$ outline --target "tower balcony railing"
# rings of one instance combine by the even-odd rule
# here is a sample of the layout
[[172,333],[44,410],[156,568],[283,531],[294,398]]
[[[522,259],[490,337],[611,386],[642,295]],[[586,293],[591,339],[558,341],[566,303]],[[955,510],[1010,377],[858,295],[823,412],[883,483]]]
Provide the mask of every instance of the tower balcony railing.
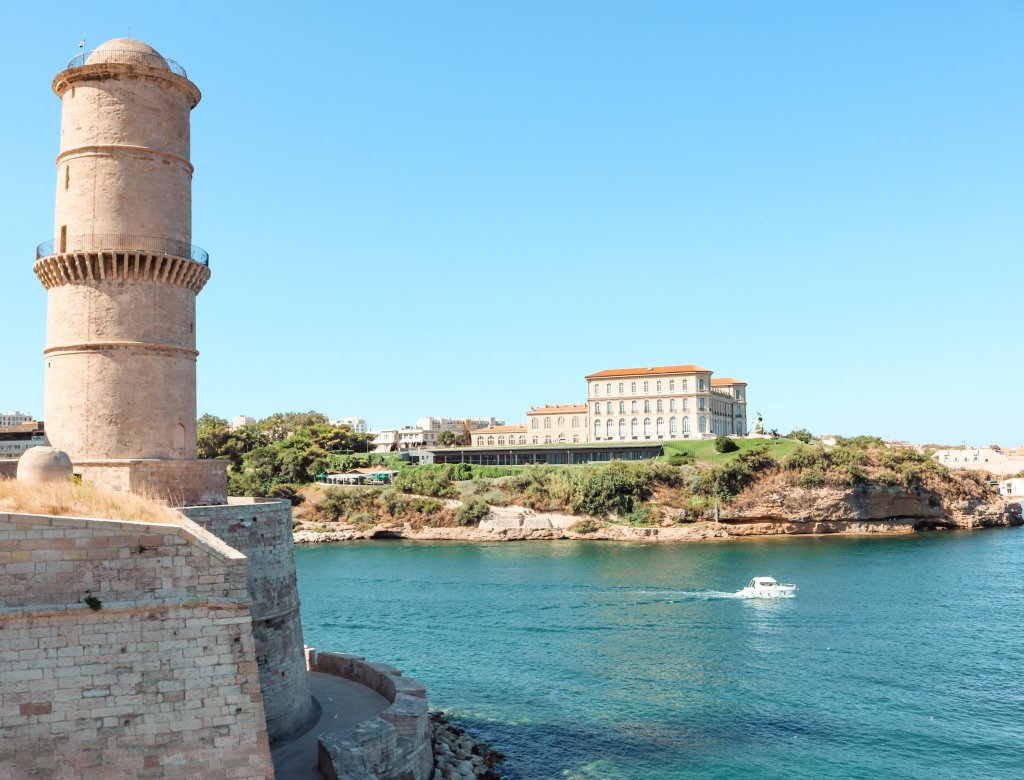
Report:
[[[160,69],[166,69],[173,73],[187,79],[187,73],[183,66],[171,59],[155,54],[124,49],[104,49],[98,50],[101,63],[138,64]],[[68,62],[66,69],[81,67],[88,64],[88,59],[95,52],[82,52]]]
[[36,249],[36,260],[56,254],[80,252],[135,252],[183,257],[205,266],[209,266],[209,254],[200,247],[185,242],[172,239],[129,234],[92,234],[86,235],[68,236],[43,242]]

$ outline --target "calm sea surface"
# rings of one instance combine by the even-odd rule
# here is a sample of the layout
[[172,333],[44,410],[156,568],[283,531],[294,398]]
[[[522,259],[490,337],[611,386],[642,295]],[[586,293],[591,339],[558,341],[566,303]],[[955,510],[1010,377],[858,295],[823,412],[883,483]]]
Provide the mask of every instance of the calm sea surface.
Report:
[[[393,664],[427,684],[431,705],[443,709],[508,755],[503,771],[508,778],[650,778],[1022,778],[1024,765],[1024,528],[967,533],[943,532],[888,539],[810,538],[713,543],[643,545],[590,542],[462,543],[366,542],[296,549],[305,638],[314,647],[351,652]],[[795,599],[766,601],[730,597],[754,575],[769,575],[801,587]]]

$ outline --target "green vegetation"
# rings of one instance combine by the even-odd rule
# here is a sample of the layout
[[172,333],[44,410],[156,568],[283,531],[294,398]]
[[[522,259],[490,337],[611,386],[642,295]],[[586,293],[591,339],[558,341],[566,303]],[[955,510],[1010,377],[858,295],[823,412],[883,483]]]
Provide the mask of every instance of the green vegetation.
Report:
[[483,500],[479,498],[472,498],[463,504],[457,512],[455,518],[456,522],[460,526],[476,525],[490,513],[490,506]]
[[735,452],[739,450],[739,446],[728,436],[718,436],[714,442],[714,450],[718,453],[724,453]]
[[227,420],[206,414],[197,421],[199,458],[222,458],[228,461],[229,495],[267,496],[280,484],[295,486],[312,482],[318,474],[331,467],[331,459],[352,452],[366,452],[368,435],[354,433],[348,426],[332,426],[325,415],[316,412],[275,414],[252,425],[231,430]]
[[715,452],[715,440],[693,440],[665,442],[662,461],[671,463],[671,458],[676,455],[690,456],[692,462],[700,466],[716,467],[736,458],[742,453],[753,449],[767,447],[770,453],[777,459],[781,459],[800,446],[800,441],[786,438],[778,439],[739,439],[731,440],[738,446],[736,451],[724,453]]

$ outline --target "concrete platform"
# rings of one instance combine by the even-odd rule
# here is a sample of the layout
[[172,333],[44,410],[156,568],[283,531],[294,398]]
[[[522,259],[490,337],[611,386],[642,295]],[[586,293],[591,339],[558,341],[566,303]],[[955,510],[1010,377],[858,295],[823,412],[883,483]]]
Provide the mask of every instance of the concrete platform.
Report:
[[322,733],[343,729],[377,716],[390,705],[389,701],[371,689],[354,682],[331,675],[315,672],[308,672],[311,692],[320,705],[322,710],[319,720],[304,734],[289,742],[277,746],[271,752],[277,780],[322,780],[322,776],[316,768],[317,758],[317,738]]

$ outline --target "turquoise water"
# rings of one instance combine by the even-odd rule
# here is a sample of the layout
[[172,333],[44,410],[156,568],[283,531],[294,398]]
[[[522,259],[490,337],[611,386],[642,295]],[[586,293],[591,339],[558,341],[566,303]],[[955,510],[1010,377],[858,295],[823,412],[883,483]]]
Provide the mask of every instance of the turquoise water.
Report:
[[[431,701],[508,755],[502,772],[508,778],[601,778],[659,780],[682,778],[1024,778],[1024,528],[966,533],[941,532],[889,539],[813,538],[669,545],[562,542],[469,544],[385,541],[296,549],[305,638],[310,646],[352,652],[392,663],[426,683]],[[801,586],[795,599],[764,601],[730,597],[754,575],[766,575]]]

